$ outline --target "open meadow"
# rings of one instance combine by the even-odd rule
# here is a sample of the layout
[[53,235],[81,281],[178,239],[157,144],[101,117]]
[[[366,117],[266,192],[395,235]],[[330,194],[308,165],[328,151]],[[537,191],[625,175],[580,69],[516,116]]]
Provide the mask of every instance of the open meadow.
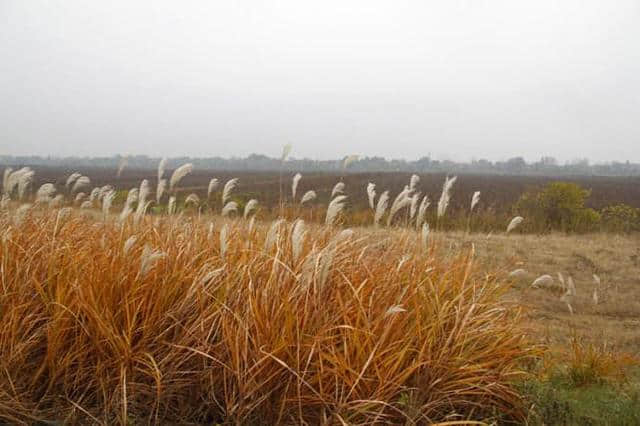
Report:
[[[640,238],[636,229],[638,188],[633,179],[577,178],[580,187],[553,185],[553,179],[389,174],[302,175],[254,174],[236,176],[180,167],[167,174],[162,163],[157,171],[69,171],[16,168],[4,174],[0,222],[0,421],[29,424],[39,421],[71,423],[346,424],[637,424],[640,420]],[[547,202],[551,196],[586,198],[574,206],[564,203],[556,222],[543,216],[550,212],[523,202],[522,194],[552,184],[533,199]]]

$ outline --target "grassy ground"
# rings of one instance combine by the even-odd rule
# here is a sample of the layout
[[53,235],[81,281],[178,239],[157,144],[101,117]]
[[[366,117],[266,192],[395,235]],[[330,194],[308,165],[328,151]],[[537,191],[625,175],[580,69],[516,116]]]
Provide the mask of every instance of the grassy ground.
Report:
[[[551,345],[563,345],[574,335],[595,342],[606,342],[617,350],[632,353],[640,353],[640,238],[636,236],[623,236],[607,234],[595,234],[575,236],[556,234],[539,236],[531,235],[474,235],[468,236],[462,233],[447,233],[443,238],[453,249],[472,242],[475,246],[477,262],[489,271],[501,271],[506,274],[515,269],[523,269],[527,272],[520,277],[512,278],[514,285],[510,295],[525,307],[529,326],[536,336]],[[563,293],[557,272],[562,274],[566,282],[571,276],[576,286],[576,295],[571,301],[573,315],[561,298]],[[554,279],[554,283],[532,289],[531,284],[537,277],[549,273]],[[598,304],[594,304],[593,293],[599,287]],[[593,277],[595,273],[600,279],[602,284],[598,287]]]
[[[534,368],[538,377],[522,384],[521,389],[530,402],[529,424],[604,425],[629,425],[640,424],[640,371],[637,367],[637,355],[640,351],[640,239],[636,236],[624,236],[601,234],[574,236],[555,234],[542,236],[522,235],[466,235],[462,233],[448,233],[434,238],[442,238],[453,250],[471,243],[475,246],[477,263],[489,271],[501,271],[505,274],[519,267],[527,272],[520,277],[513,279],[513,289],[507,296],[525,308],[525,326],[533,339],[546,345],[549,350],[545,363]],[[560,298],[563,292],[557,275],[559,271],[566,281],[571,275],[576,287],[576,294],[571,303],[573,314]],[[532,288],[531,283],[544,273],[554,276],[554,283],[540,288]],[[598,303],[594,303],[593,292],[598,287]],[[592,274],[600,276],[601,285],[597,286]]]

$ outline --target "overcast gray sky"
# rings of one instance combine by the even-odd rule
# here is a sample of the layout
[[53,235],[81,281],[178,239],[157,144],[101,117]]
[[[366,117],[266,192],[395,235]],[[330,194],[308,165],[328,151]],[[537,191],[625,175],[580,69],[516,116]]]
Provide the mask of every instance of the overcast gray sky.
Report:
[[435,158],[461,160],[476,158],[501,159],[521,155],[530,160],[549,154],[563,161],[585,156],[594,161],[625,160],[640,161],[640,2],[636,0],[460,0],[321,0],[168,1],[0,0],[0,154],[104,155],[125,154],[227,156],[257,153],[278,156],[284,143],[293,143],[293,156],[326,159],[353,153],[412,159],[431,153]]

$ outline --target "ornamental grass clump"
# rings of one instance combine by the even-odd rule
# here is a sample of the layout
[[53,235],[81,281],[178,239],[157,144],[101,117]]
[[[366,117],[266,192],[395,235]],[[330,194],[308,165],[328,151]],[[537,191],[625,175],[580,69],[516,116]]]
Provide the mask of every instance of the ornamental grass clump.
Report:
[[515,420],[524,420],[526,408],[512,382],[521,377],[521,362],[537,353],[525,342],[516,310],[500,301],[509,284],[494,281],[495,275],[475,273],[470,252],[440,254],[437,244],[424,251],[420,233],[390,233],[382,240],[369,230],[354,231],[281,220],[271,223],[216,218],[216,226],[195,217],[143,215],[137,225],[130,221],[97,221],[77,209],[61,215],[53,208],[14,219],[15,209],[0,215],[0,421],[13,424],[45,422],[119,424],[158,423],[326,424],[417,423],[491,419],[498,413]]

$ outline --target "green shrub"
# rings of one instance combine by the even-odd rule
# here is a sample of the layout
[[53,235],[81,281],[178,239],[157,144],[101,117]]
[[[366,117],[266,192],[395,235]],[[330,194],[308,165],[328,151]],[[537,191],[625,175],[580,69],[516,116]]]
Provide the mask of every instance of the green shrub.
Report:
[[529,218],[531,223],[536,223],[545,230],[560,230],[568,232],[585,232],[597,230],[600,220],[600,214],[592,209],[585,207],[585,203],[591,192],[574,183],[564,182],[554,182],[547,185],[538,192],[528,192],[521,196],[515,207],[520,214]]

